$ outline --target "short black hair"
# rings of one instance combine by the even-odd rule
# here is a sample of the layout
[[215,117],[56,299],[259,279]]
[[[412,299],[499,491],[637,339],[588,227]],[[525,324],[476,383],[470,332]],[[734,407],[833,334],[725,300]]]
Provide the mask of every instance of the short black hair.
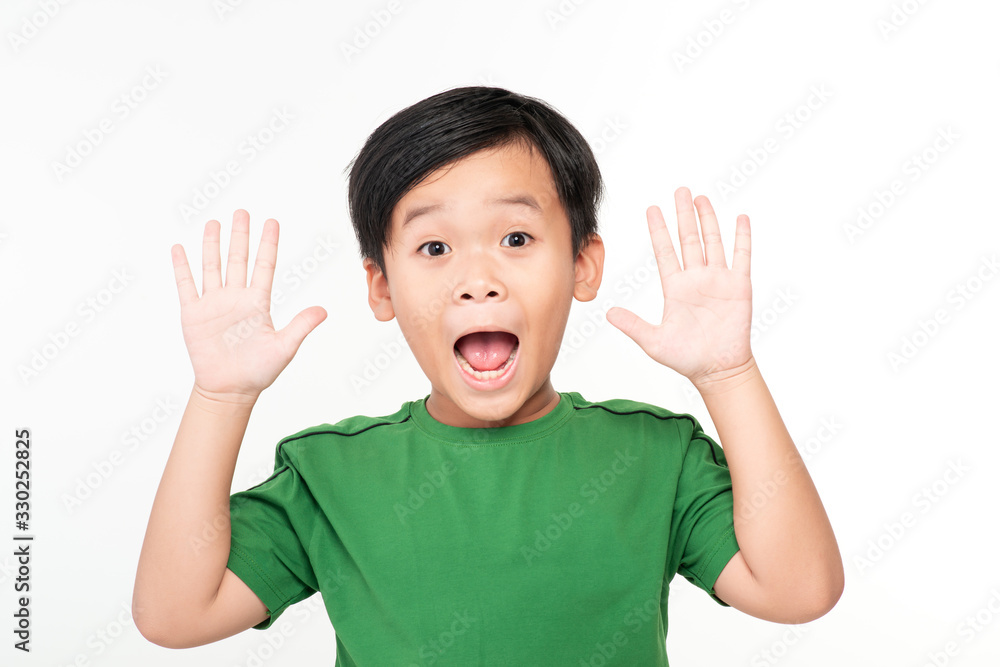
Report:
[[597,230],[597,212],[604,194],[604,185],[596,159],[586,139],[564,116],[544,101],[496,87],[470,86],[450,89],[424,99],[396,113],[373,131],[362,148],[349,164],[348,206],[362,258],[371,258],[385,274],[383,249],[389,246],[392,210],[401,198],[433,171],[478,151],[518,144],[539,149],[548,163],[559,197],[570,221],[574,257]]

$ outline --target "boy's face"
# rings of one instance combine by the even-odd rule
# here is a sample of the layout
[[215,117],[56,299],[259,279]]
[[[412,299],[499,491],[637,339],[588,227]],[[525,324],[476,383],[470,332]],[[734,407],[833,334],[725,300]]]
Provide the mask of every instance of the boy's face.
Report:
[[370,260],[366,260],[370,304],[378,320],[397,319],[410,347],[432,387],[426,406],[431,416],[441,423],[465,427],[494,427],[528,422],[550,411],[560,401],[548,378],[559,349],[573,297],[585,302],[594,298],[600,284],[604,256],[603,243],[596,234],[574,259],[569,219],[557,194],[548,164],[537,148],[533,151],[518,145],[478,152],[432,173],[399,201],[392,212],[390,242],[384,250],[385,275]]

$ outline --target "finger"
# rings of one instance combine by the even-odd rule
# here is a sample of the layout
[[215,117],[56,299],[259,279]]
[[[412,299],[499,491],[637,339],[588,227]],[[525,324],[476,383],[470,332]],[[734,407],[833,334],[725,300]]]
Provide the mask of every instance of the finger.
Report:
[[241,208],[234,212],[231,236],[229,247],[226,274],[226,286],[246,287],[246,279],[248,260],[249,234],[249,213]]
[[706,196],[700,195],[694,200],[701,226],[701,233],[704,240],[706,260],[709,267],[727,268],[723,244],[718,222],[714,209]]
[[648,355],[654,335],[654,326],[643,320],[629,310],[619,307],[613,307],[606,312],[606,317],[609,322],[638,344]]
[[694,207],[692,201],[690,190],[684,186],[675,190],[675,202],[678,221],[678,235],[681,246],[681,253],[685,270],[695,266],[704,266],[705,262]]
[[175,244],[171,249],[171,255],[181,308],[189,303],[198,300],[198,296],[197,289],[182,244]]
[[206,223],[203,240],[202,265],[203,295],[209,291],[222,287],[220,248],[220,223],[213,219]]
[[270,294],[276,264],[277,248],[279,232],[279,226],[277,220],[267,219],[264,224],[261,238],[257,252],[250,286],[261,289]]
[[751,240],[750,221],[748,215],[742,214],[737,219],[736,237],[734,248],[733,271],[750,278],[751,244]]
[[679,261],[674,249],[662,212],[657,206],[652,206],[647,209],[646,215],[655,258],[662,285],[666,294],[665,283],[669,276],[681,270]]
[[313,306],[302,311],[295,316],[291,322],[278,333],[283,345],[294,356],[305,337],[315,329],[327,316],[327,311],[319,306]]

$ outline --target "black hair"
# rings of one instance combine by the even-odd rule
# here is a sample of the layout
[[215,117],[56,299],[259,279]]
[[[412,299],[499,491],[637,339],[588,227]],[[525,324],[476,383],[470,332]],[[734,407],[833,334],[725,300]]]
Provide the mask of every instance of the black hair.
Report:
[[549,165],[559,198],[570,220],[574,258],[597,230],[597,211],[603,198],[604,186],[596,159],[587,141],[565,117],[544,101],[496,87],[472,86],[449,89],[422,100],[396,113],[373,131],[362,148],[349,164],[348,206],[362,258],[371,258],[384,274],[385,270],[383,250],[388,246],[392,211],[401,198],[433,171],[478,151],[520,143],[540,150]]

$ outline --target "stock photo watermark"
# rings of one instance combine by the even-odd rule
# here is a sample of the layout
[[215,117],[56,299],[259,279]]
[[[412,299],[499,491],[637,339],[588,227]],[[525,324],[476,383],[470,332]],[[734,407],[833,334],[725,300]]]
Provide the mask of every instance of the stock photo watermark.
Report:
[[216,15],[217,19],[221,22],[228,18],[235,11],[246,4],[246,0],[213,0],[212,4],[212,8]]
[[793,647],[797,645],[808,630],[808,626],[804,625],[791,626],[780,635],[780,637],[772,642],[769,646],[757,652],[751,659],[750,663],[751,667],[772,667],[776,665],[790,654]]
[[360,25],[356,25],[350,40],[340,42],[339,49],[345,60],[349,64],[371,45],[388,27],[403,8],[401,0],[390,0],[385,6],[371,11],[369,19]]
[[126,602],[121,602],[119,610],[90,633],[85,640],[84,649],[77,652],[70,661],[59,663],[59,667],[91,667],[102,663],[98,658],[107,652],[127,633],[136,630],[133,619],[130,604]]
[[669,588],[665,583],[659,595],[650,596],[640,604],[633,605],[623,616],[621,623],[623,629],[618,630],[602,641],[595,642],[594,647],[590,654],[580,659],[579,666],[584,667],[604,667],[613,662],[620,650],[627,646],[630,641],[630,635],[637,635],[647,623],[654,621],[659,622],[661,606],[668,596]]
[[[700,29],[696,32],[688,36],[683,50],[674,50],[671,54],[678,73],[683,73],[686,68],[692,65],[714,45],[741,14],[725,7],[717,15],[702,21]],[[732,4],[736,5],[740,12],[746,11],[751,6],[751,0],[732,0]]]
[[555,30],[562,24],[568,21],[577,11],[579,7],[587,3],[589,0],[560,0],[556,5],[545,10],[543,14],[551,30]]
[[[573,501],[568,503],[564,511],[551,513],[551,522],[534,533],[534,541],[530,544],[521,546],[520,551],[528,566],[551,548],[574,524],[586,511],[586,507],[581,502]],[[579,490],[579,497],[587,499],[589,506],[595,503],[639,460],[626,448],[624,452],[616,449],[615,457],[608,467],[582,484]]]
[[773,126],[779,137],[769,137],[757,146],[750,147],[745,150],[747,158],[732,167],[726,180],[717,179],[715,185],[722,202],[726,201],[746,185],[752,177],[760,171],[780,149],[790,141],[829,101],[833,96],[833,92],[828,89],[826,83],[810,86],[809,93],[803,102],[788,110],[777,119]]
[[353,373],[348,377],[356,395],[360,395],[364,389],[371,387],[392,364],[397,359],[407,350],[407,344],[404,334],[400,331],[394,338],[380,344],[377,352],[372,356],[366,358],[360,371]]
[[[247,648],[243,661],[237,664],[246,667],[261,667],[275,656],[285,646],[287,641],[296,634],[297,630],[316,618],[327,618],[323,595],[312,595],[307,599],[289,607],[280,620],[263,632],[263,636],[255,647]],[[339,569],[335,574],[328,570],[318,580],[320,593],[328,595],[336,593],[347,582],[347,578]]]
[[608,298],[603,299],[600,304],[589,306],[581,316],[576,316],[568,324],[562,340],[559,353],[560,357],[580,351],[592,337],[609,324],[605,313],[614,306],[620,306],[628,302],[645,287],[654,276],[658,277],[658,270],[655,255],[651,252],[632,268],[626,271],[615,283],[612,291],[619,296],[618,301]]
[[929,0],[905,0],[900,3],[893,3],[887,17],[879,18],[875,24],[884,41],[888,41],[893,36],[897,33],[912,19]]
[[960,460],[948,460],[946,469],[932,482],[921,487],[911,498],[910,506],[892,519],[883,523],[881,533],[868,541],[866,549],[861,553],[855,555],[852,560],[859,573],[864,574],[885,558],[919,522],[941,503],[949,494],[954,486],[961,482],[972,469]]
[[943,331],[944,327],[951,323],[954,315],[964,309],[971,301],[977,297],[1000,271],[1000,266],[994,254],[989,257],[983,257],[973,273],[953,286],[945,295],[945,306],[936,307],[929,316],[919,318],[910,331],[902,336],[898,344],[886,354],[886,358],[891,370],[898,373],[902,367],[911,363]]
[[182,411],[180,404],[168,397],[164,399],[155,398],[155,406],[150,413],[121,433],[119,440],[121,447],[115,447],[106,455],[91,463],[87,472],[78,475],[71,488],[61,494],[60,499],[67,512],[72,515],[78,509],[112,478],[119,468],[138,451],[139,447],[155,435],[164,423],[176,421],[172,418]]
[[[398,334],[379,344],[376,352],[366,355],[360,366],[360,370],[353,370],[348,379],[357,396],[364,391],[375,385],[382,375],[390,368],[394,361],[404,354],[408,348],[404,331],[400,330]],[[427,301],[418,313],[413,315],[407,326],[416,330],[422,330],[433,325],[434,321],[443,311],[448,302],[454,298],[454,290],[459,284],[459,279],[452,277],[446,280],[437,295]]]
[[55,331],[51,331],[46,335],[47,341],[29,351],[29,359],[17,366],[18,375],[25,386],[40,376],[68,347],[73,339],[80,335],[88,324],[92,323],[99,315],[109,309],[119,296],[135,280],[127,268],[112,271],[112,276],[107,285],[79,302],[75,310],[76,317],[72,317],[63,325]]
[[18,532],[13,535],[13,552],[16,568],[13,589],[15,593],[14,636],[18,640],[13,643],[14,648],[26,652],[30,652],[31,626],[32,565],[34,536],[30,531],[32,518],[31,465],[32,438],[30,429],[24,428],[14,432],[14,516],[14,527]]
[[965,616],[957,625],[954,631],[954,637],[950,638],[936,648],[925,652],[927,659],[920,667],[945,667],[951,663],[953,658],[960,656],[963,649],[970,644],[988,628],[1000,615],[1000,590],[995,586],[988,591],[989,598],[982,605]]
[[104,117],[93,126],[82,129],[82,138],[65,145],[62,161],[53,161],[52,166],[53,173],[60,184],[75,170],[102,144],[107,141],[111,134],[160,86],[167,76],[158,64],[146,67],[140,81],[116,97],[110,107],[110,115]]
[[750,520],[760,512],[779,492],[790,480],[785,470],[792,467],[798,468],[798,458],[802,458],[802,463],[807,464],[819,454],[835,437],[844,427],[835,416],[821,419],[821,425],[814,434],[805,440],[801,446],[796,445],[798,455],[790,453],[783,467],[777,469],[769,479],[759,483],[757,487],[741,505],[738,509],[734,508],[735,516],[745,520]]
[[[393,510],[402,525],[427,503],[460,469],[454,461],[446,459],[437,467],[428,471],[424,471],[418,484],[409,488],[405,501],[394,503]],[[457,458],[464,462],[468,461],[472,454],[469,448],[458,448],[457,453]]]
[[241,174],[245,168],[274,143],[281,134],[287,131],[296,117],[287,107],[273,108],[271,114],[261,127],[255,131],[247,134],[245,138],[235,149],[235,155],[226,160],[221,167],[209,170],[208,174],[201,184],[193,188],[190,200],[178,204],[179,213],[186,224],[194,220],[199,220],[201,215],[224,190],[232,184],[235,177]]
[[257,313],[230,326],[223,335],[223,339],[229,347],[234,348],[253,336],[260,327],[287,302],[288,296],[300,288],[330,260],[343,245],[337,241],[329,234],[323,237],[317,237],[311,251],[301,257],[282,273],[279,284],[271,286],[269,303],[262,301],[256,305]]
[[471,615],[467,609],[461,612],[456,611],[452,615],[452,620],[436,635],[432,637],[419,647],[418,652],[419,662],[411,663],[410,667],[420,667],[424,665],[431,665],[438,661],[479,619]]
[[[759,310],[755,310],[752,316],[749,335],[751,344],[757,343],[763,335],[773,330],[781,320],[785,318],[801,297],[793,292],[789,286],[777,290],[770,304]],[[693,404],[701,401],[701,393],[692,383],[688,382],[682,385],[682,389],[685,399]]]
[[69,4],[70,0],[38,0],[37,9],[30,14],[22,17],[18,30],[8,32],[8,41],[12,50],[16,54],[42,31],[54,18],[60,14],[64,6]]
[[607,151],[610,146],[618,141],[623,134],[630,126],[617,115],[612,118],[606,120],[600,131],[588,138],[589,143],[595,156],[599,157]]
[[934,139],[923,148],[907,157],[899,167],[900,177],[893,178],[884,188],[876,188],[868,201],[858,206],[853,221],[843,224],[843,230],[848,241],[852,245],[886,215],[890,210],[908,191],[907,181],[912,184],[920,180],[943,155],[950,150],[961,136],[949,125],[937,129]]

